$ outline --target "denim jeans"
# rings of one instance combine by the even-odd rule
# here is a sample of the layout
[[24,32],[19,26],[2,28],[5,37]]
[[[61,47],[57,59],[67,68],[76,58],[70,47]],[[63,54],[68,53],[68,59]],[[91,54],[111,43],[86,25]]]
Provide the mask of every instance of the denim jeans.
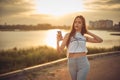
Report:
[[86,78],[90,68],[90,64],[89,64],[87,56],[81,56],[83,57],[73,58],[68,58],[68,67],[72,80],[86,80]]

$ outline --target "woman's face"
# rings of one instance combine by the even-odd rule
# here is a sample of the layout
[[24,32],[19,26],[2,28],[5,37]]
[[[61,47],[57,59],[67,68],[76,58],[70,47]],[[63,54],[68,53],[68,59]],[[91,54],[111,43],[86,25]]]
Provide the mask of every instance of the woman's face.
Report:
[[80,31],[81,31],[82,27],[83,24],[81,19],[80,18],[76,18],[74,22],[74,26],[75,30]]

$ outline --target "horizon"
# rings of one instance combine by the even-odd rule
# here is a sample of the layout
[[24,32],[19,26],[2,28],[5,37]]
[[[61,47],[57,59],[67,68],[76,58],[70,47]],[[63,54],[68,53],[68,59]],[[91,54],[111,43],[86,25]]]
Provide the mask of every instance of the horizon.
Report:
[[40,0],[19,0],[21,1],[14,0],[8,1],[10,0],[0,0],[0,12],[1,10],[0,17],[0,24],[5,24],[3,23],[12,24],[20,24],[31,25],[47,23],[53,25],[53,26],[62,25],[72,25],[74,18],[78,15],[82,15],[84,16],[86,20],[86,24],[88,25],[90,20],[91,21],[94,21],[103,19],[104,20],[113,20],[113,24],[118,24],[116,23],[120,22],[120,15],[119,17],[120,11],[120,1],[118,0],[106,0],[108,1],[100,0],[102,1],[97,0],[93,0],[91,1],[87,0],[81,1],[83,0],[76,0],[78,1],[72,0],[60,0],[62,1],[52,0],[53,1],[47,0],[42,1]]
[[[4,24],[0,24],[1,25],[25,25],[29,26],[32,25],[33,26],[41,24],[48,24],[52,26],[72,26],[70,25],[65,25],[67,24],[59,25],[53,25],[49,23],[43,23],[31,24],[18,24],[20,23],[13,24],[9,24],[6,22],[2,23]],[[89,22],[91,21],[94,22],[102,20],[109,20],[113,21],[113,25],[119,24],[120,20],[118,23],[114,23],[114,21],[110,19],[100,19],[98,20],[90,20]],[[88,24],[90,23],[86,24],[88,26],[90,25]]]

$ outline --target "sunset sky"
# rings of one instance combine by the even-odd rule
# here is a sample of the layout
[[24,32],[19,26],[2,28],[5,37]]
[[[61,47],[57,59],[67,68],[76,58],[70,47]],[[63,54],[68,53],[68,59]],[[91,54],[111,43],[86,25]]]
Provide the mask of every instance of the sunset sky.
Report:
[[49,23],[53,25],[71,25],[75,17],[75,16],[79,15],[83,15],[85,17],[87,24],[91,19],[93,21],[101,19],[109,19],[114,21],[114,23],[116,23],[120,22],[120,0],[0,0],[0,24],[4,24],[5,22],[8,24],[34,24],[45,23]]

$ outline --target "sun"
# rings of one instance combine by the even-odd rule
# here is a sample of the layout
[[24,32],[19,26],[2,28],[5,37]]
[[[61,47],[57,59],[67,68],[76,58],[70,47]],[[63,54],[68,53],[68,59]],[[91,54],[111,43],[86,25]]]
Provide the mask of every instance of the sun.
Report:
[[34,1],[35,7],[35,13],[40,14],[47,14],[57,16],[59,16],[74,12],[83,11],[84,11],[83,3],[82,0],[36,0]]

